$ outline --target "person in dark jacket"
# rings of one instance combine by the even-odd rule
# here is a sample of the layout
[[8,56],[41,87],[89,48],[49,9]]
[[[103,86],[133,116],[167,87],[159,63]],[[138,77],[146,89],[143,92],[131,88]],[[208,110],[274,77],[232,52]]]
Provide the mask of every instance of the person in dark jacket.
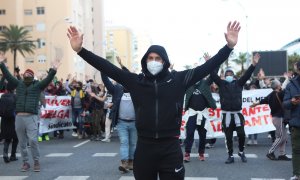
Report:
[[138,180],[156,180],[158,175],[161,180],[179,180],[184,179],[184,175],[183,156],[179,142],[183,99],[185,93],[188,88],[203,78],[227,59],[230,53],[237,42],[240,29],[239,23],[235,21],[234,23],[229,23],[227,27],[227,32],[225,36],[227,43],[217,54],[204,64],[193,69],[169,73],[170,62],[166,51],[162,46],[156,45],[151,45],[141,60],[142,71],[139,75],[122,70],[112,64],[108,61],[88,51],[82,47],[83,37],[74,26],[68,29],[68,36],[70,40],[71,46],[82,58],[94,67],[124,86],[130,92],[136,114],[136,125],[138,137],[133,165],[134,177]]
[[241,158],[243,162],[248,162],[244,152],[245,141],[244,120],[245,122],[243,115],[241,114],[242,106],[242,92],[243,88],[247,81],[251,76],[260,58],[260,54],[255,54],[252,61],[252,64],[245,73],[240,79],[234,79],[234,75],[233,71],[229,69],[225,71],[225,80],[223,80],[217,75],[216,71],[213,71],[210,76],[214,82],[218,85],[219,89],[220,101],[222,113],[222,129],[225,134],[226,145],[228,153],[228,159],[224,162],[227,164],[234,163],[233,150],[233,131],[236,131],[239,139],[239,152],[238,154]]
[[[210,85],[214,82],[210,79],[212,78],[209,78],[201,80],[187,90],[185,97],[185,106],[184,108],[189,115],[189,117],[186,126],[185,152],[184,159],[185,162],[190,162],[190,156],[191,150],[194,140],[194,135],[196,128],[199,136],[199,143],[198,147],[199,159],[200,161],[204,161],[205,159],[204,155],[205,151],[206,135],[207,131],[205,128],[206,121],[208,120],[208,108],[216,109],[216,102],[213,98],[210,89]],[[210,55],[206,54],[205,53],[204,57],[206,61],[210,59]]]
[[23,75],[23,80],[19,80],[14,77],[8,70],[3,62],[5,58],[3,54],[0,57],[0,68],[5,77],[9,83],[11,83],[13,88],[16,88],[16,94],[17,98],[16,105],[16,123],[15,123],[17,135],[19,140],[21,156],[23,160],[23,165],[21,170],[24,172],[30,169],[28,154],[27,149],[27,142],[29,141],[31,151],[33,156],[34,164],[34,171],[39,172],[40,170],[40,164],[39,159],[40,155],[38,143],[38,108],[40,96],[40,93],[44,90],[54,77],[56,73],[56,71],[60,64],[59,61],[54,62],[52,67],[49,72],[47,76],[44,80],[38,82],[34,81],[34,72],[28,68]]
[[[276,130],[275,129],[276,138],[268,152],[266,156],[271,160],[284,160],[288,161],[292,160],[288,157],[287,158],[285,151],[286,147],[287,135],[287,129],[283,121],[284,109],[282,105],[284,94],[284,90],[282,90],[281,84],[279,80],[275,79],[271,82],[271,87],[273,90],[271,93],[257,103],[255,103],[251,106],[253,107],[260,104],[269,104],[271,111],[273,125],[275,126]],[[276,158],[275,153],[274,155],[276,149],[279,149],[279,154],[278,158]]]
[[[5,163],[9,163],[10,161],[14,161],[18,160],[16,156],[16,152],[18,143],[18,140],[17,135],[15,129],[15,114],[16,100],[16,96],[14,93],[14,89],[11,84],[12,83],[7,83],[6,86],[6,92],[2,95],[1,100],[5,101],[6,105],[12,107],[7,107],[7,111],[9,108],[9,112],[5,112],[3,117],[2,115],[1,120],[1,130],[2,138],[6,140],[4,142],[3,153],[3,158]],[[8,154],[9,146],[12,141],[11,154],[9,159]],[[10,111],[13,110],[13,112]]]
[[299,180],[300,178],[300,75],[299,77],[300,71],[300,61],[298,61],[296,67],[297,65],[297,71],[298,75],[293,78],[290,82],[285,89],[285,92],[283,100],[283,104],[285,108],[291,110],[291,118],[289,121],[289,125],[291,128],[292,151],[292,156],[293,174],[294,176],[290,179],[293,180]]

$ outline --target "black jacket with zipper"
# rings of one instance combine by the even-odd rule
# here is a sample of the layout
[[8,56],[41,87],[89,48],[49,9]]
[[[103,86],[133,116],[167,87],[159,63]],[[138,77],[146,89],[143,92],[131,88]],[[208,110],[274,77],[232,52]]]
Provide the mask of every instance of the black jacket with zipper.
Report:
[[[217,54],[204,64],[193,69],[170,73],[168,69],[170,65],[167,53],[162,46],[152,45],[143,57],[141,62],[142,66],[142,73],[140,74],[131,73],[120,69],[103,58],[96,55],[83,48],[78,54],[87,62],[105,74],[121,84],[130,92],[134,105],[136,116],[136,127],[138,132],[138,136],[152,138],[162,138],[179,136],[180,132],[183,98],[185,93],[188,88],[203,78],[226,60],[232,50],[227,46],[223,47]],[[149,53],[153,52],[156,53],[164,60],[164,67],[161,72],[154,76],[148,71],[146,61]]]

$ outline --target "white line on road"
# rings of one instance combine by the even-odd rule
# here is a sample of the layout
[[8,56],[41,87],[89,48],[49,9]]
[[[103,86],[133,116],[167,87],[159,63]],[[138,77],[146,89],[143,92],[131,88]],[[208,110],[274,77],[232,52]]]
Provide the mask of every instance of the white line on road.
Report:
[[28,177],[29,176],[0,176],[0,179],[3,180],[22,180]]
[[118,154],[116,153],[95,153],[95,154],[91,156],[95,157],[114,157]]
[[75,148],[83,145],[89,142],[91,140],[87,140],[74,146],[73,147]]
[[[248,158],[257,158],[259,157],[255,154],[246,154],[244,155]],[[232,155],[236,158],[239,157],[238,154],[234,154]]]
[[281,179],[267,178],[251,178],[251,180],[284,180],[286,179]]
[[[190,153],[190,157],[194,157],[192,158],[196,157],[199,157],[199,154],[195,153]],[[209,154],[204,154],[204,157],[207,157],[205,158],[209,157]]]
[[46,157],[68,157],[72,155],[74,153],[51,153],[45,156]]
[[60,176],[57,178],[53,180],[86,180],[90,177],[88,176]]
[[[185,177],[185,180],[218,180],[218,178],[214,177]],[[122,177],[118,180],[134,180],[134,177],[132,176],[120,176]]]
[[[21,157],[21,154],[20,153],[16,153],[17,158],[18,157]],[[8,154],[9,158],[11,154],[9,152]],[[0,156],[1,157],[3,157],[3,155]]]

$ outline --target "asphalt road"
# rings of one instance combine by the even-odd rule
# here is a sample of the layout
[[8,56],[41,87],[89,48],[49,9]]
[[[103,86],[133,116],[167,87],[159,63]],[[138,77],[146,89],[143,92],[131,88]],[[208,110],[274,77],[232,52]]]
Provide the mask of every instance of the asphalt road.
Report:
[[[41,157],[40,161],[41,165],[41,172],[33,172],[32,168],[29,172],[20,172],[22,162],[20,157],[18,161],[6,164],[0,158],[0,180],[20,180],[24,179],[29,180],[118,180],[133,180],[133,173],[122,174],[118,171],[119,161],[119,141],[115,132],[110,143],[106,143],[98,141],[89,141],[89,139],[77,139],[71,136],[71,131],[68,131],[64,139],[52,139],[49,141],[44,141],[40,143],[40,147]],[[242,163],[239,157],[235,157],[235,163],[228,165],[224,163],[227,157],[224,143],[224,139],[218,139],[214,148],[206,150],[206,161],[199,161],[197,158],[197,150],[193,146],[193,152],[195,157],[191,158],[191,162],[185,163],[186,175],[186,180],[269,180],[274,179],[278,180],[289,179],[292,174],[292,165],[291,161],[272,161],[266,158],[267,149],[271,146],[271,140],[267,138],[267,134],[258,134],[258,145],[246,146],[245,151],[248,161],[247,163]],[[287,154],[291,157],[291,145],[290,140],[287,143]],[[237,142],[234,142],[235,153],[237,153],[238,147]],[[0,143],[0,149],[3,150],[3,145]]]

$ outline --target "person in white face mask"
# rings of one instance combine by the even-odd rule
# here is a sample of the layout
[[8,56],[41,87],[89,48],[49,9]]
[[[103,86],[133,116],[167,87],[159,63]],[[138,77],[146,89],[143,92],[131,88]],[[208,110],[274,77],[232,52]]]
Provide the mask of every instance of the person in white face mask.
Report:
[[169,71],[170,63],[166,50],[162,46],[156,45],[151,45],[141,60],[142,70],[142,74],[137,74],[122,70],[103,58],[96,55],[82,47],[83,37],[74,26],[68,29],[68,36],[73,50],[86,61],[94,67],[124,86],[130,92],[136,115],[135,120],[138,138],[136,148],[134,155],[133,168],[135,180],[157,180],[159,175],[160,180],[184,180],[185,170],[183,164],[183,156],[179,141],[182,113],[183,98],[187,89],[205,77],[228,58],[233,48],[237,42],[240,29],[239,22],[228,23],[227,30],[225,36],[227,43],[219,52],[208,61],[202,65],[185,71]]
[[253,58],[252,63],[246,72],[238,80],[234,76],[234,72],[228,68],[225,72],[225,79],[223,80],[217,75],[216,71],[212,71],[211,76],[212,80],[218,85],[219,89],[220,100],[222,113],[222,130],[225,134],[227,151],[228,151],[228,158],[224,163],[228,164],[234,163],[233,150],[233,131],[236,131],[239,141],[239,152],[238,154],[241,158],[242,162],[248,162],[244,152],[245,143],[244,118],[241,112],[242,108],[242,92],[243,88],[246,83],[250,78],[252,74],[255,69],[256,64],[259,62],[260,56],[259,54],[255,54]]

